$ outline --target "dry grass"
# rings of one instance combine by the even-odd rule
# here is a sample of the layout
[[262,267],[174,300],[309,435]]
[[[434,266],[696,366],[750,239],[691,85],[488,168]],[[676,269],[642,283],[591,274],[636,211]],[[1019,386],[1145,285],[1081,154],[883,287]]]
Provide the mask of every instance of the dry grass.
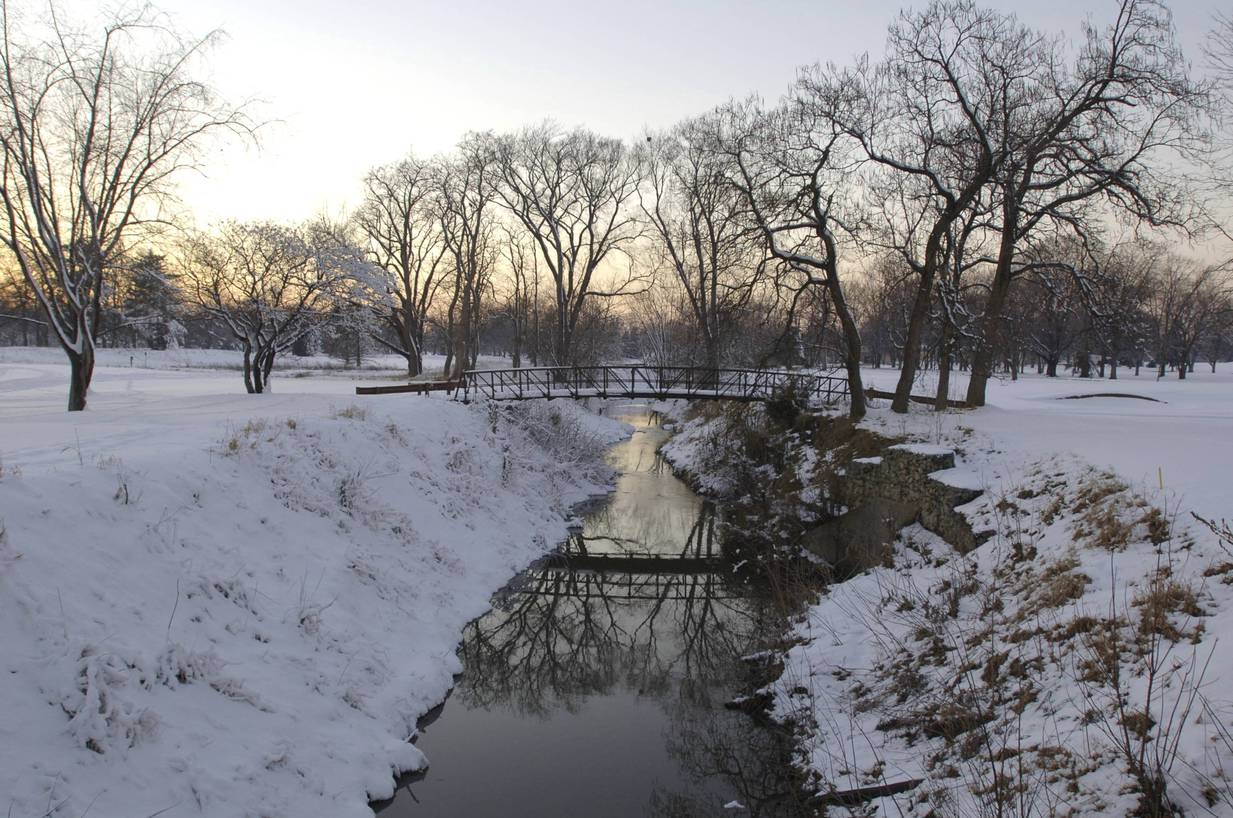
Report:
[[1132,605],[1140,613],[1137,628],[1138,636],[1141,641],[1156,635],[1172,642],[1197,641],[1202,632],[1201,624],[1192,625],[1191,620],[1208,615],[1200,605],[1198,594],[1192,586],[1160,572],[1156,577],[1143,591],[1135,596]]
[[359,420],[362,421],[367,419],[369,414],[368,409],[357,404],[353,404],[336,411],[333,416],[339,419]]

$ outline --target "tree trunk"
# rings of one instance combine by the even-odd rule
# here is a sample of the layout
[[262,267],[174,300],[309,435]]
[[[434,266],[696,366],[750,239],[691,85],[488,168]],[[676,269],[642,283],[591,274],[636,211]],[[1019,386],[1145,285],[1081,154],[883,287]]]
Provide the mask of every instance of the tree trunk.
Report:
[[949,321],[944,319],[942,329],[942,336],[939,344],[938,357],[938,376],[934,407],[935,411],[942,412],[948,408],[949,384],[952,365],[952,353],[951,349],[953,334],[953,329]]
[[86,408],[88,388],[91,382],[95,359],[94,348],[87,343],[81,353],[69,352],[70,368],[70,385],[67,411],[81,411]]
[[453,333],[452,368],[448,370],[449,374],[449,379],[454,380],[461,378],[470,358],[468,347],[471,331],[471,289],[469,284],[464,283],[458,321]]
[[243,349],[243,377],[247,393],[254,394],[258,391],[254,383],[253,374],[253,367],[251,347],[246,343]]
[[[854,420],[859,420],[865,416],[867,410],[866,399],[860,369],[862,353],[862,344],[859,328],[847,303],[836,269],[830,269],[826,278],[826,282],[830,297],[840,324],[845,344],[845,367],[847,375],[849,400],[849,417]],[[833,248],[829,254],[832,260],[836,257]]]
[[1001,343],[1001,319],[1011,289],[1016,245],[1015,238],[1018,231],[1019,213],[1008,193],[1003,204],[1003,222],[999,244],[998,257],[987,303],[979,325],[978,341],[974,350],[965,401],[970,407],[985,406],[988,380]]
[[922,275],[911,314],[904,345],[902,366],[891,408],[893,412],[903,414],[909,411],[911,393],[919,363],[922,339],[929,312],[932,289],[932,275]]
[[[699,383],[700,388],[717,388],[720,359],[718,344],[713,337],[705,333],[703,337],[704,357],[703,363],[705,370]],[[663,362],[668,364],[668,358],[664,354]]]
[[262,371],[262,382],[264,390],[268,391],[276,353],[276,349],[271,346],[266,352],[261,365]]
[[265,355],[264,347],[258,346],[253,356],[252,365],[252,376],[253,392],[256,394],[263,394],[265,390],[265,383],[263,371],[263,362]]

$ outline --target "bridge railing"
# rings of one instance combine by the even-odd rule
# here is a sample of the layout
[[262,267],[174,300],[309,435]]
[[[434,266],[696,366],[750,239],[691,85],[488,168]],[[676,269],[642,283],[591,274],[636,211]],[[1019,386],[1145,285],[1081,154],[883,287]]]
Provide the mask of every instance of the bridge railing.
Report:
[[790,389],[808,403],[833,404],[847,397],[847,378],[835,373],[809,373],[754,369],[624,365],[620,366],[540,367],[493,370],[472,370],[464,373],[462,396],[465,401],[477,396],[500,400],[514,400],[562,397],[638,397],[763,400]]

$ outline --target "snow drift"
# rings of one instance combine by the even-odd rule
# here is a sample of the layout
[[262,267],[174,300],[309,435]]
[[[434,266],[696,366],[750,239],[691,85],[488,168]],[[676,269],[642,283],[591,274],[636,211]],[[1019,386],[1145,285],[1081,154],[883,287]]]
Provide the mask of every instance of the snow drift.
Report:
[[454,647],[465,622],[485,611],[491,592],[562,536],[570,506],[607,483],[602,451],[623,429],[566,403],[532,408],[467,407],[441,400],[362,402],[306,394],[265,399],[149,396],[147,412],[135,409],[129,394],[100,390],[89,413],[69,418],[28,402],[4,418],[0,471],[0,804],[9,816],[368,816],[368,800],[392,795],[394,774],[426,763],[412,743],[416,718],[444,697],[459,666]]

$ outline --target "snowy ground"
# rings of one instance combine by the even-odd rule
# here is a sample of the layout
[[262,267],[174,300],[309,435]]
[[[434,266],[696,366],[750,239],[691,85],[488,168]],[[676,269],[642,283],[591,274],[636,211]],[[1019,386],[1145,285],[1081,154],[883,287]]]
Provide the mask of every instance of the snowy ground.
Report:
[[[1205,364],[1181,381],[1172,373],[1161,381],[1146,371],[1138,377],[1123,369],[1118,380],[1050,378],[1027,373],[1017,381],[999,380],[989,383],[986,407],[976,411],[958,411],[938,415],[918,405],[908,420],[884,410],[888,401],[878,401],[868,425],[896,434],[906,432],[937,442],[962,436],[962,427],[971,428],[979,438],[981,468],[1002,463],[1008,466],[1048,453],[1072,453],[1093,466],[1112,469],[1136,489],[1158,492],[1162,478],[1165,492],[1161,499],[1171,506],[1179,505],[1207,516],[1233,517],[1233,363],[1224,363],[1214,375]],[[865,385],[893,391],[898,373],[887,369],[864,369]],[[1103,397],[1066,400],[1069,396],[1117,392],[1156,400]],[[966,387],[966,375],[957,372],[952,378],[951,394],[960,397]],[[924,373],[916,394],[932,394],[931,373]]]
[[[212,369],[240,371],[242,367],[241,352],[234,350],[202,349],[149,350],[121,348],[100,348],[95,352],[99,366],[132,369]],[[391,354],[377,354],[364,357],[360,368],[346,364],[340,359],[326,355],[298,356],[287,354],[277,358],[274,373],[275,382],[288,377],[303,377],[305,373],[363,379],[383,376],[398,377],[405,376],[406,369],[405,358]],[[59,347],[0,347],[0,364],[62,364],[65,356]],[[435,377],[440,374],[445,359],[443,355],[429,354],[424,357],[425,376]],[[481,355],[477,362],[478,369],[510,367],[510,360],[504,357]]]
[[609,476],[599,457],[624,428],[563,402],[506,413],[419,396],[355,397],[346,375],[275,378],[273,394],[248,396],[236,371],[198,369],[211,355],[162,353],[148,369],[106,353],[95,376],[88,412],[64,413],[67,367],[43,350],[0,350],[0,812],[12,818],[43,816],[366,816],[368,799],[391,795],[394,773],[424,763],[411,743],[416,717],[443,698],[459,665],[453,652],[465,622],[485,611],[491,592],[562,536],[572,503],[603,489]]

